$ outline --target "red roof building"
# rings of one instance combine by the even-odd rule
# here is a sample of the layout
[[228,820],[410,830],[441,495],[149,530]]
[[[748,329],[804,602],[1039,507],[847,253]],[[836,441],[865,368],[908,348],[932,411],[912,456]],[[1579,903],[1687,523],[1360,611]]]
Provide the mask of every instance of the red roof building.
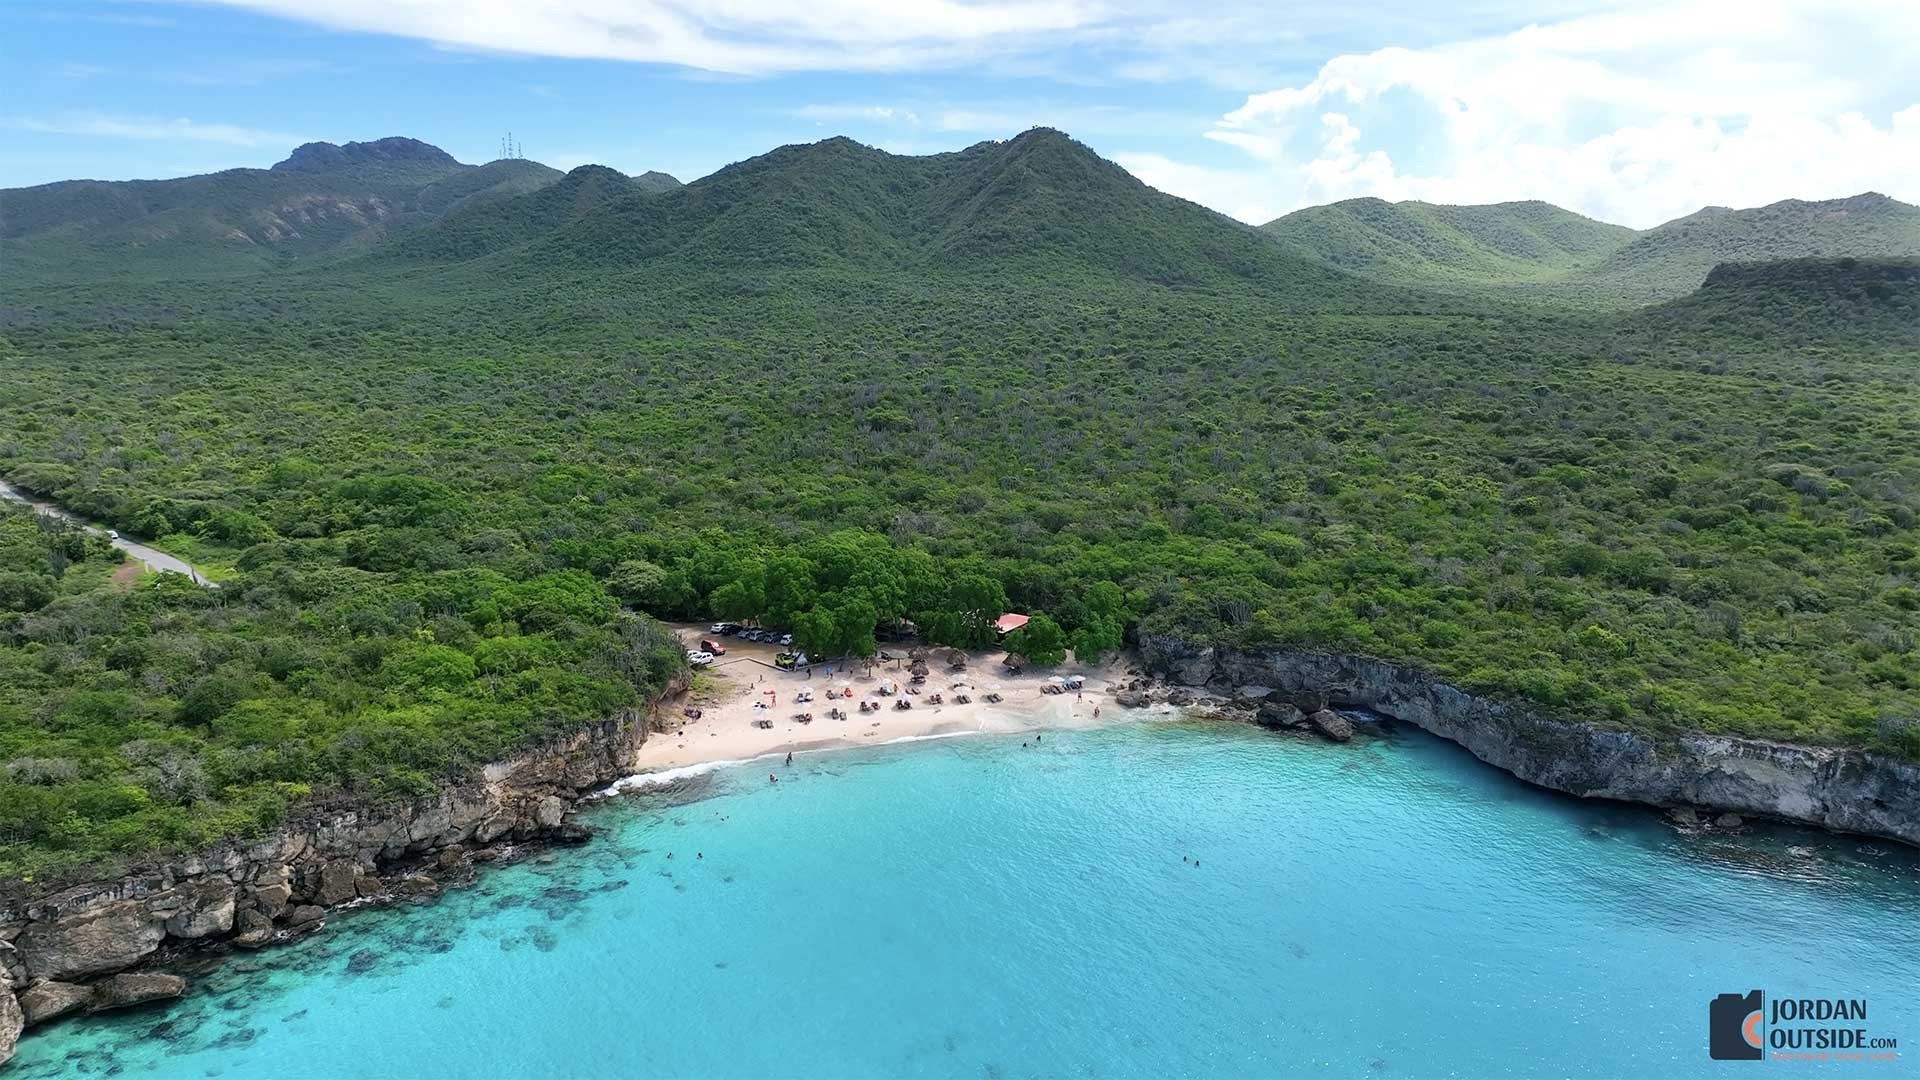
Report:
[[995,621],[995,628],[998,635],[1004,636],[1025,626],[1029,621],[1029,616],[1023,614],[1009,613],[1004,613]]

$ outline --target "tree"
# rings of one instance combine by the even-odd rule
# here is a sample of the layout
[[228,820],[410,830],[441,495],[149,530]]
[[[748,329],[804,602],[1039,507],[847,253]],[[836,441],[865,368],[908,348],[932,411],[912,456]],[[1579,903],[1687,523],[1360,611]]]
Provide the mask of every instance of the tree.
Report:
[[1059,664],[1065,659],[1068,639],[1060,625],[1047,615],[1035,613],[1025,625],[1006,636],[1007,652],[1024,655],[1034,664],[1048,666]]
[[683,573],[672,571],[646,559],[631,559],[617,563],[608,576],[608,587],[627,604],[657,613],[678,613],[684,611],[693,595],[692,587]]
[[759,574],[747,575],[716,588],[709,597],[709,606],[716,615],[727,619],[746,620],[756,618],[765,611],[765,597]]
[[977,648],[994,640],[994,623],[1007,606],[1005,590],[998,581],[977,572],[960,572],[950,579],[931,610],[922,613],[915,618],[927,638],[937,643],[963,648]]
[[814,604],[817,594],[814,579],[814,567],[810,561],[798,555],[787,554],[775,557],[766,564],[763,580],[763,591],[766,617],[777,626],[790,626],[796,616]]

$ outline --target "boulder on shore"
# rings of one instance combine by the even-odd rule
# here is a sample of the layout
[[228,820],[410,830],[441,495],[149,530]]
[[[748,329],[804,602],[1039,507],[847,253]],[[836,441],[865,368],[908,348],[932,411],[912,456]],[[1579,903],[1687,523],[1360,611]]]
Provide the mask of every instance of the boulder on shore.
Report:
[[255,905],[269,918],[276,918],[286,911],[292,895],[292,889],[288,884],[282,882],[256,887],[254,891]]
[[176,998],[184,993],[186,981],[179,976],[162,973],[121,973],[95,984],[88,1011],[95,1012],[127,1007],[153,1001]]
[[437,882],[426,874],[414,873],[402,877],[394,887],[394,891],[401,896],[412,897],[435,896],[441,891]]
[[28,1026],[41,1024],[71,1012],[86,1004],[94,993],[90,986],[49,980],[39,983],[19,994],[18,1000]]
[[1287,702],[1269,699],[1261,704],[1255,716],[1256,721],[1260,726],[1279,729],[1297,729],[1307,725],[1307,718],[1298,708]]
[[0,985],[0,1066],[12,1059],[18,1039],[25,1026],[24,1014],[11,989]]
[[1312,725],[1321,735],[1335,742],[1347,742],[1353,737],[1354,731],[1351,721],[1337,712],[1324,708],[1315,712],[1308,718]]
[[243,948],[253,949],[263,947],[272,941],[275,933],[272,919],[264,912],[250,908],[240,912],[236,918],[235,924],[236,934],[231,940],[234,945]]
[[1122,707],[1134,709],[1147,707],[1150,703],[1150,699],[1144,691],[1133,689],[1121,690],[1115,697],[1115,702]]
[[234,925],[236,891],[231,882],[220,878],[210,878],[190,886],[181,886],[177,891],[181,894],[182,906],[166,919],[166,931],[169,936],[184,939],[195,939],[228,932]]
[[294,908],[286,914],[285,920],[288,926],[293,927],[303,926],[318,921],[324,917],[326,910],[316,905],[302,905]]
[[348,859],[335,859],[325,863],[321,871],[319,882],[313,897],[315,903],[324,907],[331,907],[355,898],[357,894],[356,886],[357,868],[353,861]]
[[31,923],[14,942],[32,978],[67,980],[125,969],[154,951],[167,934],[164,922],[137,900],[116,900],[49,921]]

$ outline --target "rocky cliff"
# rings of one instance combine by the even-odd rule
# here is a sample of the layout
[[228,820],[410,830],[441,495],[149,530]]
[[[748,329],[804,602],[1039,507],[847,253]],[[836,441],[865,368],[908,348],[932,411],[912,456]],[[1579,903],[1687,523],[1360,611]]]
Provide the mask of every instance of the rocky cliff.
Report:
[[1139,652],[1149,669],[1176,683],[1231,695],[1237,687],[1256,685],[1296,696],[1374,711],[1460,744],[1482,760],[1531,783],[1575,795],[1765,817],[1920,844],[1920,764],[1855,750],[1806,746],[1704,734],[1684,734],[1667,739],[1548,716],[1521,704],[1479,698],[1417,668],[1365,657],[1291,649],[1240,650],[1207,648],[1171,636],[1142,635]]
[[172,974],[129,971],[173,943],[220,942],[255,949],[321,929],[326,909],[351,902],[438,890],[430,878],[411,874],[389,885],[380,874],[397,865],[429,862],[448,868],[497,855],[498,846],[529,841],[575,841],[588,833],[566,818],[576,798],[631,772],[649,726],[647,714],[635,711],[593,724],[564,739],[505,762],[489,765],[478,778],[415,801],[387,806],[315,805],[265,838],[144,866],[109,880],[80,885],[48,896],[0,903],[0,1065],[10,1059],[22,1028],[79,1010],[97,1011],[180,995],[186,983]]

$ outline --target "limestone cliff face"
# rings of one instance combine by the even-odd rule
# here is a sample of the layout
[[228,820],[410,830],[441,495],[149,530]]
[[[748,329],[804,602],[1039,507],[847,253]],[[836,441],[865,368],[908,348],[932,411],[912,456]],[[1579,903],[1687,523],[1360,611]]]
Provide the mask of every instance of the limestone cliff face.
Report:
[[1920,764],[1860,751],[1699,734],[1665,739],[1547,716],[1526,706],[1477,697],[1419,669],[1371,658],[1296,649],[1232,650],[1199,646],[1171,636],[1147,634],[1140,643],[1143,660],[1155,671],[1178,683],[1224,691],[1251,684],[1375,711],[1458,743],[1484,761],[1532,783],[1575,795],[1768,817],[1920,844]]
[[388,893],[379,872],[394,862],[440,853],[441,860],[457,862],[471,849],[519,841],[580,839],[585,829],[564,820],[577,797],[630,773],[649,726],[646,712],[634,711],[592,724],[561,740],[485,769],[479,778],[415,801],[391,805],[314,806],[260,841],[233,844],[135,869],[118,877],[68,888],[51,895],[0,902],[0,1064],[11,1058],[20,1028],[84,1007],[95,1010],[128,1004],[128,980],[174,979],[170,976],[114,976],[175,941],[229,939],[237,947],[256,948],[318,929],[325,908]]

